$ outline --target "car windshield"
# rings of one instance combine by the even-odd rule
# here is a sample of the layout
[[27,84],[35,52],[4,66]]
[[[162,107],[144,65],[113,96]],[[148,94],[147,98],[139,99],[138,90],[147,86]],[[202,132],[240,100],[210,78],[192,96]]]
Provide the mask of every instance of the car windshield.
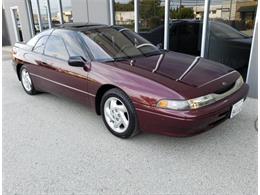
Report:
[[211,22],[210,25],[211,32],[216,36],[225,39],[242,39],[247,38],[249,37],[241,33],[232,27],[226,24],[217,22]]
[[85,32],[81,32],[80,34],[96,60],[101,61],[112,61],[123,60],[135,57],[142,56],[147,56],[156,55],[161,53],[159,49],[155,46],[146,40],[135,33],[128,29],[120,29],[118,30],[112,27],[103,27],[105,28],[92,29]]

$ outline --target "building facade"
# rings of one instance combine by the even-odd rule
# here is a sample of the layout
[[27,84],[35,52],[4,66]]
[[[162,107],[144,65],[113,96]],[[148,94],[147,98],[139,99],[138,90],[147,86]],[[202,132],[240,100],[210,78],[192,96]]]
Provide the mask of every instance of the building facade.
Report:
[[8,45],[13,45],[17,41],[27,41],[36,34],[41,31],[53,26],[65,23],[76,22],[92,22],[106,24],[110,24],[109,1],[103,0],[59,0],[3,0],[3,16],[7,19],[2,21],[5,28],[3,28],[3,44]]

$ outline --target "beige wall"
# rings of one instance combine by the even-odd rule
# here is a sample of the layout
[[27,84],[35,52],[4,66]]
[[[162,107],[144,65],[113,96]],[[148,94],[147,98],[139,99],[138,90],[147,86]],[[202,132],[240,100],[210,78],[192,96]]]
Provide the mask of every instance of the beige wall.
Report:
[[115,19],[118,25],[119,24],[121,23],[124,24],[122,23],[127,24],[132,24],[134,20],[134,11],[116,11],[115,14]]

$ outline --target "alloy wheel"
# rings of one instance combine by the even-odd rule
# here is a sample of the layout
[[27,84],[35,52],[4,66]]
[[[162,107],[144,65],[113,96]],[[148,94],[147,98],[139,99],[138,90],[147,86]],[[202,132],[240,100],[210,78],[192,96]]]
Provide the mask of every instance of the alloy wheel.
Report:
[[126,107],[123,102],[119,99],[115,97],[109,97],[105,102],[104,107],[104,111],[105,119],[107,123],[114,132],[120,133],[125,132],[129,125],[129,115]]
[[28,91],[28,92],[32,90],[32,84],[30,76],[27,70],[25,69],[23,69],[21,73],[21,77],[22,83],[26,91]]

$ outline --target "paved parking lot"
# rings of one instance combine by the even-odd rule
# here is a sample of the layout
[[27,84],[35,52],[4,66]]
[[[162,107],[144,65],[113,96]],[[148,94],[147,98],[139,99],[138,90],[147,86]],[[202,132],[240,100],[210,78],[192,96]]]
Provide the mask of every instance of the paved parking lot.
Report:
[[90,194],[219,194],[232,194],[236,195],[243,194],[257,194],[257,132],[255,128],[255,121],[257,117],[257,100],[249,99],[245,103],[243,111],[236,117],[207,132],[193,137],[183,138],[176,138],[150,134],[143,134],[128,140],[122,140],[111,135],[106,129],[100,117],[74,101],[58,97],[45,93],[34,96],[26,95],[17,79],[11,67],[11,63],[4,52],[3,71],[3,195],[26,195],[51,194],[55,195]]

